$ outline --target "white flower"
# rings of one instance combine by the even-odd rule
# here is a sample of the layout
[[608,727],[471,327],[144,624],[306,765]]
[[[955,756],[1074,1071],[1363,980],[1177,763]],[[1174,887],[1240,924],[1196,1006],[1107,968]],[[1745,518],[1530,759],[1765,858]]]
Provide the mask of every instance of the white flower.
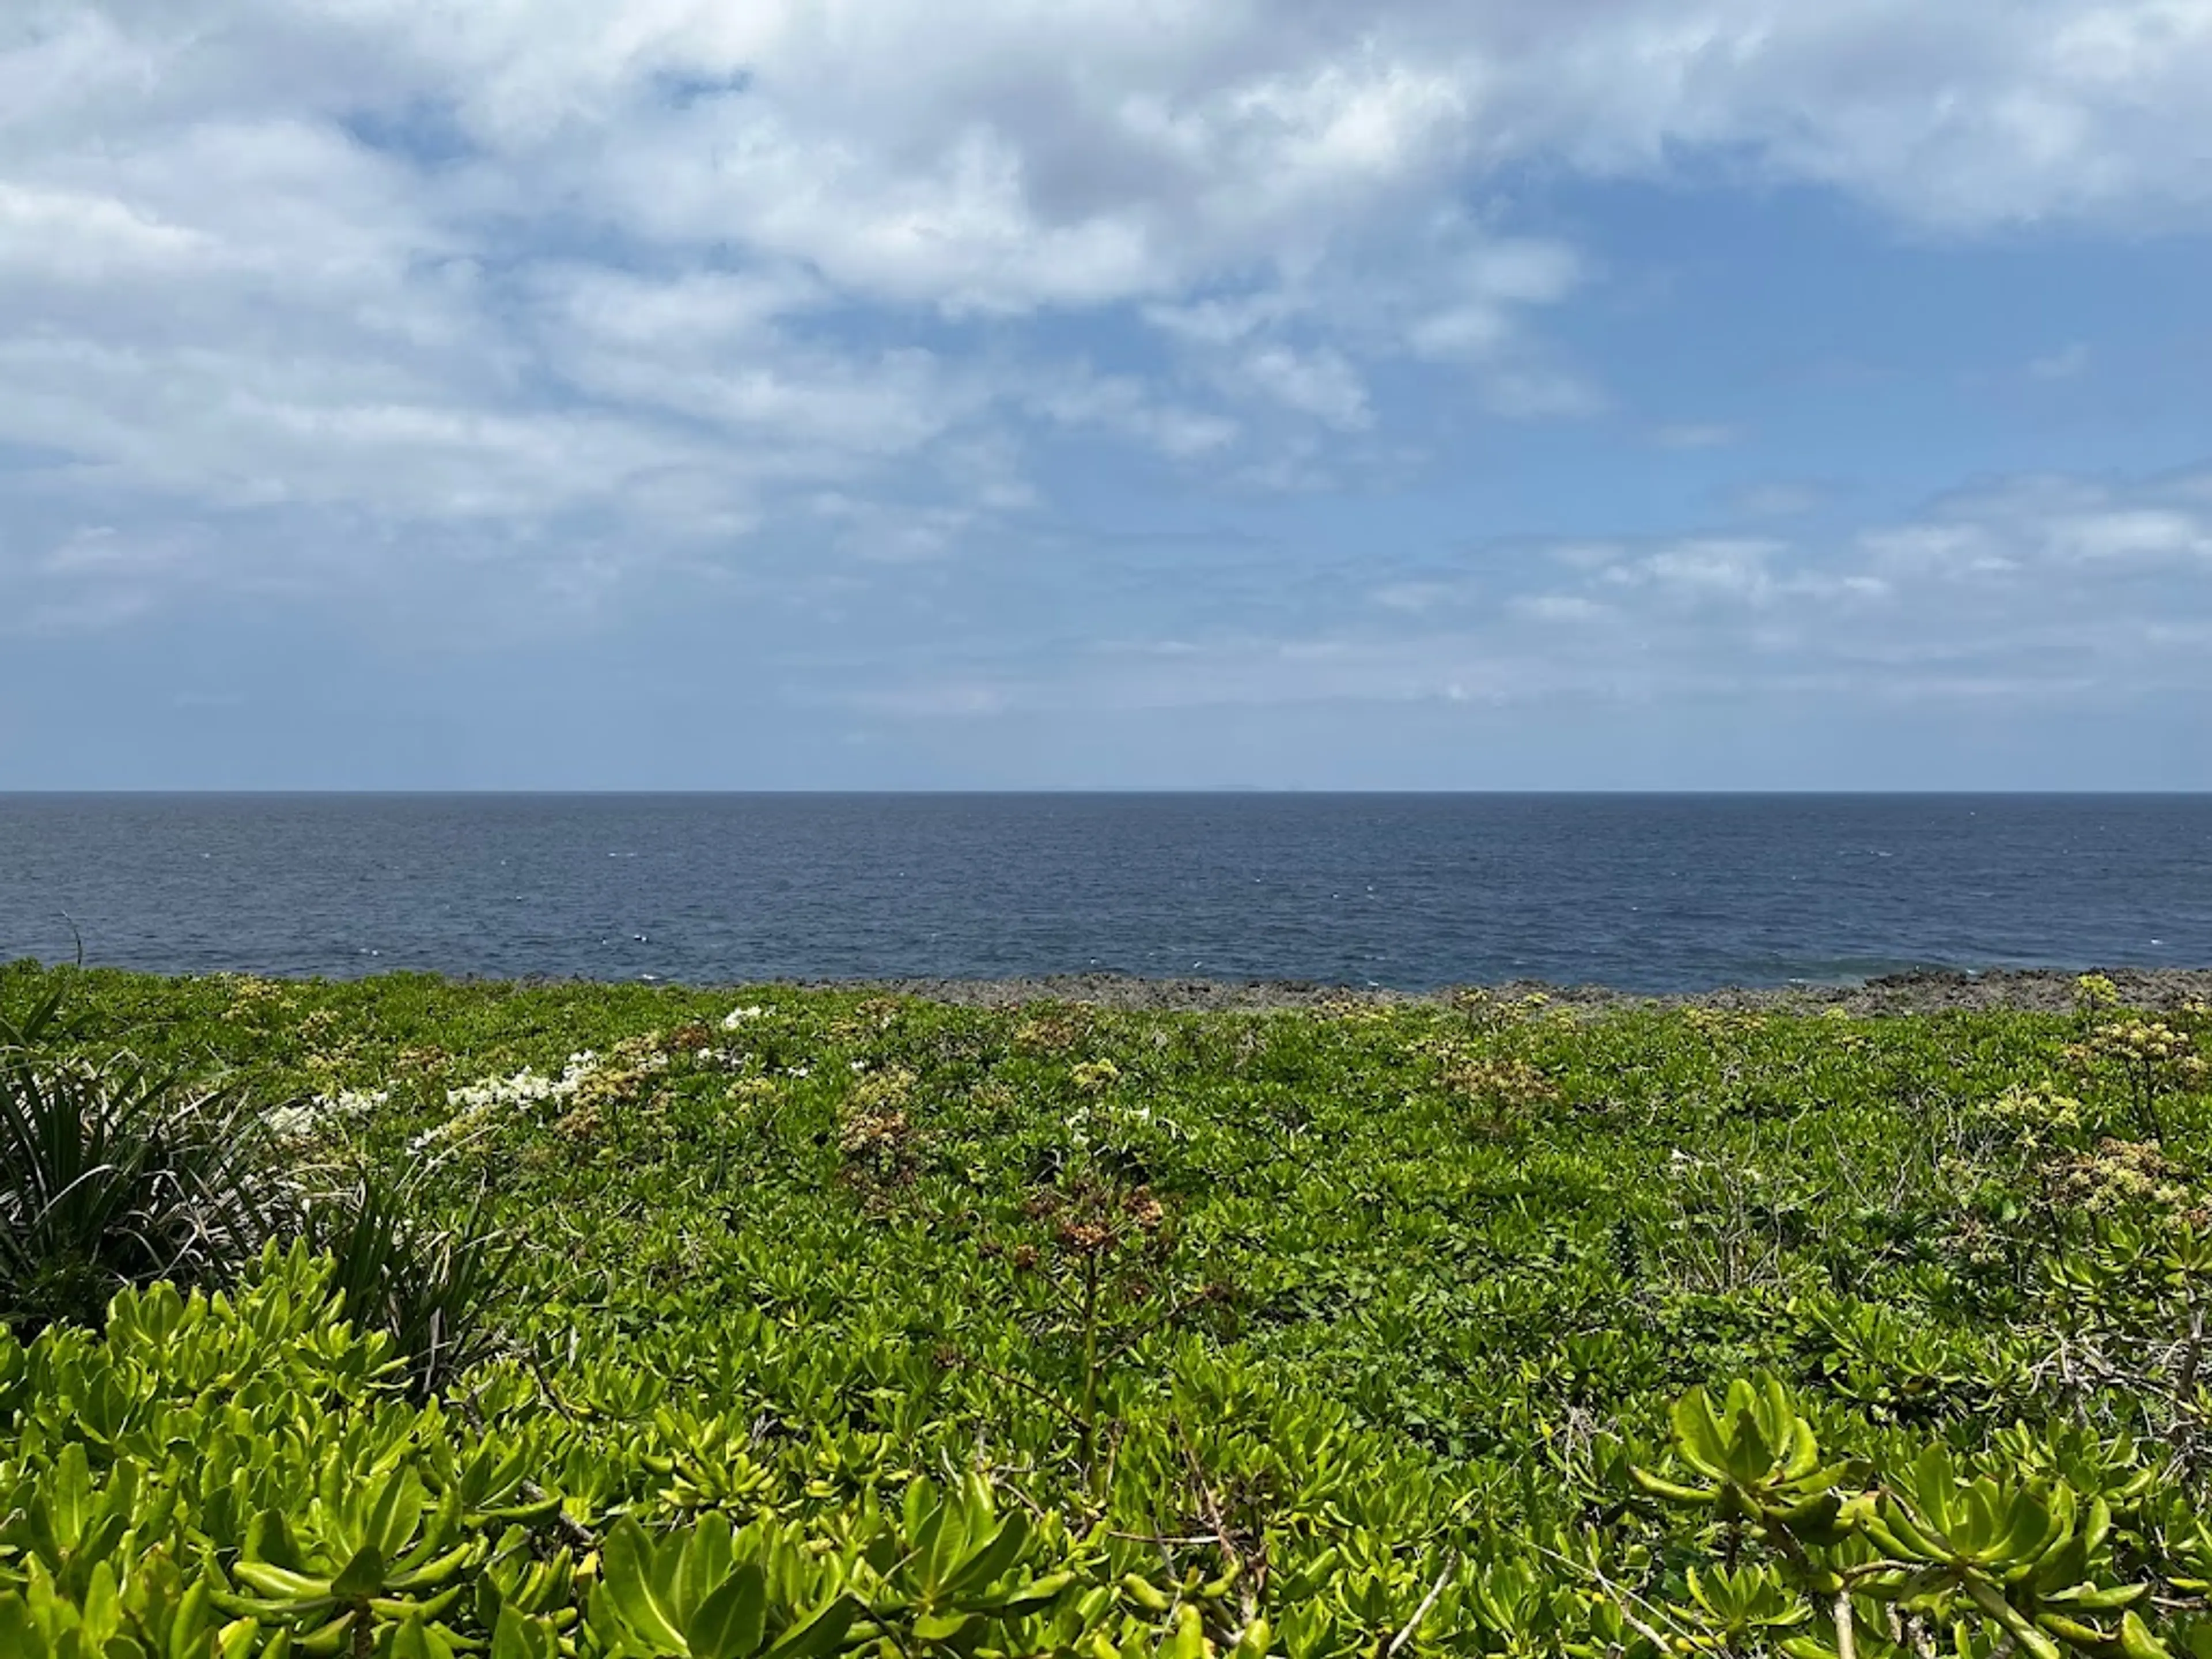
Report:
[[320,1117],[312,1103],[295,1103],[276,1107],[268,1115],[268,1127],[280,1139],[298,1140],[311,1138],[318,1127]]
[[761,1005],[749,1005],[732,1009],[721,1021],[722,1029],[732,1030],[738,1029],[745,1021],[763,1017],[768,1011]]
[[389,1101],[389,1090],[341,1090],[335,1093],[315,1096],[307,1100],[276,1107],[268,1115],[269,1127],[279,1139],[295,1141],[311,1139],[331,1123],[362,1117]]
[[434,1141],[446,1139],[499,1111],[522,1107],[538,1108],[541,1117],[548,1115],[544,1108],[569,1101],[601,1068],[595,1051],[583,1050],[571,1054],[559,1078],[550,1078],[526,1066],[507,1078],[493,1078],[447,1091],[447,1102],[454,1114],[447,1122],[423,1132],[410,1146],[416,1152]]

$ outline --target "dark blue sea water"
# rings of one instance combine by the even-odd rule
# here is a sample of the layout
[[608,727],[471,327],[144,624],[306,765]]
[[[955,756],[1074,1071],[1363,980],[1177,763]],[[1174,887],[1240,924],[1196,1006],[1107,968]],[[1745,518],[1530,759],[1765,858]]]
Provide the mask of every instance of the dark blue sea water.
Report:
[[161,970],[350,975],[406,967],[464,975],[728,982],[779,976],[999,976],[1108,969],[1151,975],[1294,978],[1412,988],[1527,977],[1656,991],[1855,979],[1910,966],[2212,966],[2212,797],[2051,797],[1080,795],[1014,796],[0,796],[0,957],[72,956],[72,920],[92,963]]

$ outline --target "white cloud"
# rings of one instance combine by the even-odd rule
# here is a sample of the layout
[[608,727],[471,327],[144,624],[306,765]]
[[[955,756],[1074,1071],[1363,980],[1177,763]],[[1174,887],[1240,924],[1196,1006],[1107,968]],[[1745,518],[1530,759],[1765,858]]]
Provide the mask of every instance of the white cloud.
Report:
[[1946,498],[1923,522],[1874,532],[1862,539],[1876,564],[1916,568],[1958,579],[2033,580],[2049,591],[2078,578],[2100,579],[2125,574],[2212,569],[2212,473],[2200,469],[2126,486],[2057,475],[2028,477]]
[[1770,564],[1785,549],[1779,542],[1745,539],[1709,538],[1684,541],[1653,552],[1634,565],[1616,567],[1607,574],[1607,581],[1624,586],[1649,586],[1671,594],[1694,600],[1712,599],[1756,605],[1772,597],[1776,582]]
[[1580,623],[1591,621],[1607,614],[1605,607],[1590,599],[1573,594],[1536,594],[1521,597],[1513,602],[1513,609],[1518,614],[1542,622],[1564,623]]
[[1101,375],[1085,364],[1045,374],[1024,401],[1029,409],[1063,426],[1099,428],[1121,434],[1175,460],[1187,461],[1215,453],[1235,441],[1240,431],[1237,422],[1225,417],[1155,397],[1142,380],[1132,375]]
[[[2194,89],[2212,77],[2212,20],[2200,0],[1966,0],[1936,9],[1881,0],[1804,7],[1772,0],[1591,0],[1573,8],[1480,8],[1410,0],[1356,9],[1224,3],[977,5],[953,27],[921,0],[855,6],[640,4],[603,14],[521,3],[474,7],[463,27],[423,4],[352,8],[357,37],[402,84],[428,81],[477,144],[539,162],[633,226],[686,241],[742,226],[756,244],[815,263],[835,281],[902,298],[1014,307],[1161,293],[1249,260],[1311,259],[1361,220],[1396,212],[1443,175],[1535,158],[1613,173],[1662,171],[1683,153],[1744,155],[1767,173],[1833,184],[1935,222],[1956,225],[2072,213],[2201,209],[2209,189],[2194,163],[2207,119]],[[672,101],[671,82],[738,89]]]
[[[1609,543],[1502,544],[1469,550],[1449,568],[1351,569],[1357,604],[1322,595],[1299,626],[1267,635],[1241,620],[1167,646],[1127,639],[1044,663],[1013,655],[969,667],[994,688],[988,710],[1166,708],[1350,700],[1389,704],[1451,695],[1524,705],[1568,696],[1652,701],[1691,694],[1767,698],[1809,693],[1902,702],[2009,700],[2040,707],[2090,696],[2212,698],[2212,474],[2196,472],[2139,481],[2026,477],[1935,502],[1919,515],[1831,540],[1723,535]],[[1238,618],[1258,611],[1262,587],[1216,593],[1216,609]]]
[[2137,507],[2085,512],[2057,521],[2050,527],[2051,546],[2074,558],[2100,561],[2141,560],[2164,562],[2176,558],[2212,564],[2212,526],[2199,515],[2177,508]]
[[1356,429],[1370,425],[1371,418],[1366,392],[1358,374],[1340,354],[1327,349],[1303,354],[1280,344],[1272,344],[1248,353],[1236,367],[1235,377],[1278,404],[1341,429]]
[[1419,261],[1424,289],[1405,305],[1412,316],[1406,330],[1407,343],[1415,355],[1438,360],[1487,361],[1520,345],[1522,310],[1528,307],[1555,304],[1567,298],[1588,277],[1583,259],[1559,242],[1528,238],[1489,238],[1458,252]]
[[[1542,313],[1599,278],[1573,246],[1504,223],[1491,194],[1530,170],[1656,178],[1717,168],[1833,187],[1947,233],[2063,217],[2197,226],[2211,202],[2212,5],[2203,1],[1598,0],[1550,8],[1387,0],[1360,8],[1240,0],[984,0],[954,16],[924,0],[638,0],[619,6],[418,0],[49,0],[0,25],[0,441],[59,459],[0,483],[16,576],[76,524],[177,525],[195,560],[395,562],[394,546],[528,549],[554,564],[570,526],[577,570],[620,569],[772,526],[811,529],[810,496],[832,484],[919,528],[854,545],[948,548],[1038,498],[1011,429],[1038,413],[1257,485],[1310,486],[1347,433],[1386,431],[1389,366],[1464,376],[1476,405],[1512,419],[1588,414],[1607,391],[1542,337]],[[2203,546],[2170,505],[2081,508],[2034,546],[2097,562],[2201,561]],[[1065,350],[1042,332],[1075,315],[1103,316],[1144,344],[1054,390]],[[2024,558],[2018,525],[1942,556],[1992,574]],[[1870,562],[1925,561],[1948,521],[1869,542]]]
[[139,209],[106,196],[78,191],[15,187],[0,181],[0,266],[14,273],[70,279],[100,278],[124,270],[165,271],[185,264],[210,250],[210,239],[198,231],[164,222]]

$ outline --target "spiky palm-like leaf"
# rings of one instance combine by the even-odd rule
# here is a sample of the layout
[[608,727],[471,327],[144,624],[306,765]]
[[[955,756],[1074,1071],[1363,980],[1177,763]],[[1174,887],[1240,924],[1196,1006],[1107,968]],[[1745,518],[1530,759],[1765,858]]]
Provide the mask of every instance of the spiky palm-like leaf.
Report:
[[0,1007],[0,1065],[27,1056],[31,1051],[72,1033],[71,1023],[63,1015],[64,989],[58,984],[17,1012]]
[[447,1225],[425,1218],[428,1207],[418,1194],[373,1173],[363,1176],[351,1189],[311,1204],[306,1231],[311,1246],[333,1261],[332,1288],[342,1293],[346,1316],[359,1326],[386,1331],[406,1361],[409,1391],[418,1400],[433,1395],[495,1349],[498,1336],[489,1322],[489,1308],[503,1287],[514,1248],[485,1223],[481,1200],[463,1217]]
[[[125,1055],[98,1064],[58,1055],[20,1042],[0,1047],[0,1322],[27,1333],[59,1319],[95,1324],[117,1289],[162,1278],[189,1284],[220,1282],[252,1258],[289,1213],[289,1191],[269,1158],[267,1139],[245,1097],[230,1089],[191,1085],[174,1073],[153,1072]],[[33,1037],[53,1017],[50,1008],[13,1024],[8,1037]]]

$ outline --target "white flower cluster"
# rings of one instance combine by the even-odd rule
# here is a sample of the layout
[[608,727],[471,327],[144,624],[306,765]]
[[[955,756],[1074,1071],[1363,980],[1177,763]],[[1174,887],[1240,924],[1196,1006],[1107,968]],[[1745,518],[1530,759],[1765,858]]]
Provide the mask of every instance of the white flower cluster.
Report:
[[[1154,1114],[1149,1106],[1115,1101],[1109,1097],[1082,1104],[1064,1121],[1071,1146],[1078,1151],[1087,1149],[1095,1139],[1115,1139],[1150,1129],[1154,1124]],[[1158,1127],[1170,1134],[1180,1134],[1176,1126],[1163,1120]]]
[[748,1021],[764,1017],[769,1012],[765,1006],[759,1005],[747,1005],[732,1009],[720,1023],[725,1030],[738,1030]]
[[527,1066],[504,1079],[492,1079],[447,1091],[447,1103],[462,1115],[512,1106],[536,1106],[571,1098],[590,1076],[599,1069],[599,1056],[592,1050],[571,1054],[559,1078],[548,1077]]
[[507,1078],[495,1078],[447,1091],[447,1102],[454,1115],[413,1138],[410,1151],[419,1152],[437,1142],[448,1139],[497,1113],[518,1108],[530,1108],[544,1115],[544,1107],[569,1101],[600,1068],[599,1056],[592,1050],[572,1053],[559,1077],[550,1077],[527,1066]]
[[359,1119],[389,1101],[389,1090],[342,1090],[333,1094],[318,1095],[308,1099],[276,1107],[269,1113],[268,1124],[272,1133],[282,1139],[296,1142],[312,1139],[332,1123]]

